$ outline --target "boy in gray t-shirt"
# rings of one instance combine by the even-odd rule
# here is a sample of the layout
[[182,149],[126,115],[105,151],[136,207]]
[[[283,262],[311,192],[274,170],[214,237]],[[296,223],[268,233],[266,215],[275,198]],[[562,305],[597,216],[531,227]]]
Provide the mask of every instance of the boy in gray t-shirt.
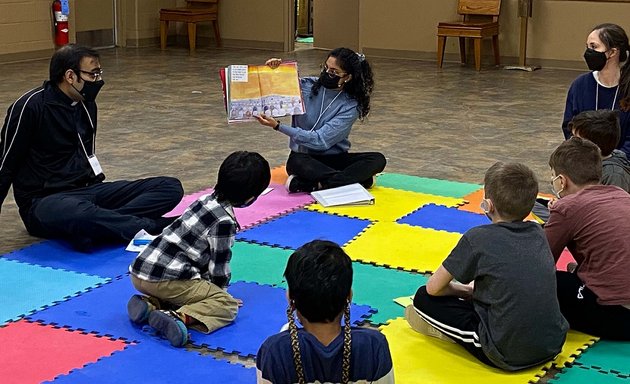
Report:
[[523,221],[533,206],[538,190],[538,183],[532,171],[522,164],[498,162],[488,169],[485,176],[485,194],[481,207],[493,223],[473,228],[466,232],[426,285],[419,288],[414,298],[413,306],[406,307],[405,315],[411,326],[418,332],[460,344],[483,363],[509,371],[524,369],[552,359],[561,351],[569,327],[561,313],[556,295],[555,264],[542,228],[536,223]]

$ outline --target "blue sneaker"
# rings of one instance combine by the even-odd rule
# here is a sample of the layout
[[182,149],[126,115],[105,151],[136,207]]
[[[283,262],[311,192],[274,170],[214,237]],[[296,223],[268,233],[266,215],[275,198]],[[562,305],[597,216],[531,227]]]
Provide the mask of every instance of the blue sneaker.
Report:
[[146,323],[148,319],[151,312],[156,310],[156,306],[151,303],[149,298],[145,296],[139,295],[133,295],[128,302],[127,307],[128,315],[131,321],[137,324],[142,324]]
[[179,316],[174,311],[162,310],[156,310],[151,312],[148,319],[149,325],[153,328],[163,337],[169,340],[172,346],[177,347],[183,347],[188,341],[188,335],[187,328]]

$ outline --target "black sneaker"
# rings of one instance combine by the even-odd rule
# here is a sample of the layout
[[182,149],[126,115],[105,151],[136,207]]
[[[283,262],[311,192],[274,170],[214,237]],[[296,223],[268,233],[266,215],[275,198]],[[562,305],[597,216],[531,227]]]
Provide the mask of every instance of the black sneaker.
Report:
[[312,182],[306,181],[297,177],[296,175],[289,175],[285,184],[285,189],[286,187],[287,192],[292,193],[306,192],[308,193],[313,192],[316,188],[315,189],[316,184]]
[[133,295],[128,302],[127,307],[128,315],[131,321],[138,324],[142,324],[146,323],[149,317],[150,313],[156,309],[156,306],[150,302],[148,297],[140,295]]
[[148,319],[149,325],[170,342],[173,347],[183,347],[188,341],[188,335],[187,328],[179,316],[174,311],[162,310],[156,310],[151,312]]

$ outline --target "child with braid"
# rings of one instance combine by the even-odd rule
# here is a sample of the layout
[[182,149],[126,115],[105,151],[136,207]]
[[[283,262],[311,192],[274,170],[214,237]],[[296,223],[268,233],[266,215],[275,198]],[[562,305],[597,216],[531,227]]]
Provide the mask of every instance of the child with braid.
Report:
[[[288,287],[287,297],[289,302],[287,312],[290,330],[269,337],[259,349],[256,361],[258,383],[344,383],[367,382],[379,384],[394,383],[393,366],[387,341],[384,335],[375,330],[364,328],[350,328],[350,303],[352,296],[352,263],[347,254],[336,244],[330,241],[314,240],[302,246],[290,256],[284,274]],[[298,328],[295,321],[294,311],[302,327]],[[345,324],[342,330],[341,321],[342,314]]]

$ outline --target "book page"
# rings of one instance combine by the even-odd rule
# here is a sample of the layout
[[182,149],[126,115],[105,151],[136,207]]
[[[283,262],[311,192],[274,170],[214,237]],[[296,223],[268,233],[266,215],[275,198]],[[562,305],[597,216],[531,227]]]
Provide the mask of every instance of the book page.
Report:
[[275,69],[273,69],[268,66],[259,66],[258,71],[260,83],[260,89],[264,113],[273,117],[279,117],[289,115],[297,115],[304,114],[305,110],[300,88],[298,73],[297,63],[293,62],[284,63]]
[[259,75],[257,66],[251,66],[233,65],[228,67],[226,81],[228,85],[227,94],[228,122],[246,121],[254,118],[253,116],[260,114],[262,110]]
[[312,192],[311,195],[318,203],[325,207],[331,206],[348,205],[363,205],[374,204],[374,197],[360,184],[356,183],[349,185]]

